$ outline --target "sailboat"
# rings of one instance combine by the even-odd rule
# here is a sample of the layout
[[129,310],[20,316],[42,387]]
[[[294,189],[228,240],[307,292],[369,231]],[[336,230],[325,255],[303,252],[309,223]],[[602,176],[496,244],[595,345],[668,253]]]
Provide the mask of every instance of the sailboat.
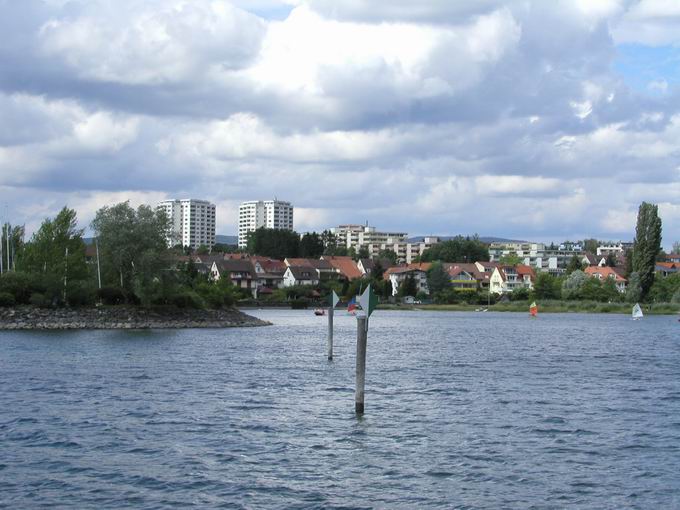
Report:
[[643,318],[643,313],[639,303],[636,303],[633,308],[632,311],[632,319],[635,320],[639,320]]
[[538,312],[538,308],[536,302],[535,304],[535,301],[531,303],[529,311],[530,311],[530,315],[533,317],[536,317]]

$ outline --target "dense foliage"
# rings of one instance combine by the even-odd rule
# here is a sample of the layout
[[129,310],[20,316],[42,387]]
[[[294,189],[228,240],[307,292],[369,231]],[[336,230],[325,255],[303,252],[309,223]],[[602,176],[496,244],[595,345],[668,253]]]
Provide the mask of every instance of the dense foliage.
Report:
[[661,249],[661,235],[662,229],[661,220],[658,215],[658,206],[644,202],[639,207],[633,253],[632,269],[639,275],[641,294],[640,299],[645,299],[653,284],[656,259],[657,255]]
[[466,262],[489,261],[489,255],[488,246],[480,241],[477,236],[471,238],[467,237],[458,236],[451,240],[439,243],[424,251],[420,258],[421,262],[431,262],[435,261],[448,262]]
[[300,237],[296,232],[282,229],[272,229],[261,227],[254,231],[249,233],[247,243],[247,253],[254,255],[259,255],[281,260],[288,258],[298,257],[300,250]]

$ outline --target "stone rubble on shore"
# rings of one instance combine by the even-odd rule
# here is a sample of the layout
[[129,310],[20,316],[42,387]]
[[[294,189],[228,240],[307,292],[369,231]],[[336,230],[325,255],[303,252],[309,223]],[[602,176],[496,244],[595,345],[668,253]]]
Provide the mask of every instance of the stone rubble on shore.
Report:
[[168,308],[112,307],[70,308],[47,309],[28,306],[21,306],[12,308],[0,308],[0,330],[65,330],[88,329],[166,329],[252,327],[271,325],[268,321],[263,321],[234,309],[220,310],[195,310]]

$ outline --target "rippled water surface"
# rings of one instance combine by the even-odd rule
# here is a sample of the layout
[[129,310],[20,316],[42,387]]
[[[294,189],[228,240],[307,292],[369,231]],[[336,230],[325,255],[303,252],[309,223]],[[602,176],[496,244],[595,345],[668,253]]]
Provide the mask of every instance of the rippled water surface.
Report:
[[336,314],[336,358],[328,363],[325,354],[325,319],[307,311],[260,311],[250,312],[275,323],[271,328],[168,331],[0,332],[0,508],[188,508],[636,508],[680,508],[680,324],[675,317],[648,317],[639,322],[617,315],[544,315],[533,321],[523,314],[394,312],[375,312],[368,337],[366,415],[358,419],[354,413],[355,319]]

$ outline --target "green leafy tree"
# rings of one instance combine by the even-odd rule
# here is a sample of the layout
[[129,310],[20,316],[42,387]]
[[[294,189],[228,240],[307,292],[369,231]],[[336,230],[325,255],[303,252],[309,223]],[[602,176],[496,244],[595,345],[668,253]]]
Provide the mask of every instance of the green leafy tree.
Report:
[[369,255],[368,247],[362,244],[356,254],[355,260],[366,259],[370,258],[370,253]]
[[680,254],[680,241],[677,241],[673,243],[672,248],[672,253],[676,254]]
[[609,252],[607,256],[605,261],[607,266],[610,267],[616,267],[618,262],[616,257],[613,252]]
[[568,300],[581,299],[581,290],[584,284],[589,278],[582,270],[576,269],[568,275],[568,277],[562,282],[562,298]]
[[502,256],[499,261],[502,264],[510,266],[515,266],[522,263],[522,259],[518,256],[516,252],[511,252],[506,255]]
[[206,245],[201,245],[197,248],[196,253],[199,255],[206,255],[210,253],[210,248]]
[[559,279],[545,272],[539,272],[536,277],[534,284],[533,294],[536,299],[559,299],[561,292],[561,283]]
[[17,259],[21,257],[23,252],[25,231],[24,226],[11,226],[8,222],[2,225],[0,239],[0,252],[2,255],[2,262],[0,265],[5,271],[16,269]]
[[653,204],[643,202],[639,208],[636,229],[636,236],[634,242],[633,265],[633,271],[639,273],[641,292],[641,299],[644,300],[648,293],[654,281],[654,276],[655,264],[657,255],[661,249],[661,241],[662,225],[661,220],[658,215],[658,206]]
[[433,262],[427,273],[427,282],[430,293],[432,295],[436,294],[450,287],[450,276],[443,266],[442,262]]
[[574,254],[571,258],[566,268],[566,274],[571,275],[575,271],[583,271],[583,265],[581,258],[578,254]]
[[585,251],[591,253],[595,254],[600,243],[597,239],[589,238],[591,239],[585,239],[583,242],[583,247]]
[[325,249],[324,242],[321,236],[315,232],[306,233],[301,237],[299,245],[299,256],[305,258],[310,258],[315,259],[324,254]]
[[18,262],[18,269],[39,276],[41,282],[35,292],[41,294],[46,303],[60,303],[65,300],[72,304],[86,304],[80,302],[89,300],[82,296],[87,290],[89,273],[85,259],[85,244],[83,240],[83,230],[77,227],[78,223],[75,210],[65,207],[53,218],[44,220],[37,231],[26,245]]
[[626,301],[630,303],[636,303],[641,301],[642,295],[642,290],[641,279],[639,273],[635,272],[630,274],[628,279],[628,283],[626,291]]
[[489,261],[489,255],[488,246],[480,241],[477,236],[471,237],[466,237],[458,236],[451,240],[439,243],[424,251],[420,259],[421,262],[430,262],[434,261],[449,262],[466,262]]
[[408,274],[402,282],[399,287],[398,293],[400,297],[411,296],[416,297],[418,290],[418,286],[414,276],[412,274]]
[[291,258],[298,257],[300,249],[300,237],[296,232],[282,229],[271,229],[262,227],[248,234],[247,247],[247,252],[252,255],[259,255],[280,260],[287,258]]
[[168,252],[166,244],[166,236],[169,229],[169,220],[165,214],[146,205],[141,205],[135,210],[126,201],[109,207],[104,207],[98,210],[91,226],[98,240],[103,279],[110,285],[118,286],[144,300],[148,300],[151,291],[159,282],[168,280],[168,276],[161,273],[169,267]]
[[377,259],[382,260],[388,260],[391,264],[395,264],[396,266],[397,260],[397,254],[394,250],[388,249],[383,249],[385,250],[380,250],[378,254]]

